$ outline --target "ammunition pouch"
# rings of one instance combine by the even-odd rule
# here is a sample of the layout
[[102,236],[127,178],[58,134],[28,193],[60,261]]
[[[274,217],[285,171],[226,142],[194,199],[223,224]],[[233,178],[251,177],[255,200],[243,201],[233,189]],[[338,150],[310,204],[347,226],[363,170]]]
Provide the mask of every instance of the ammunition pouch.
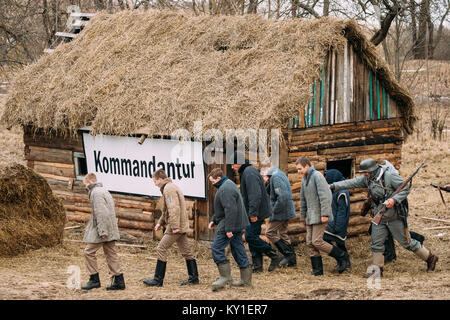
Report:
[[395,208],[398,216],[402,219],[406,219],[408,216],[409,207],[407,198],[401,202],[397,204],[395,204]]

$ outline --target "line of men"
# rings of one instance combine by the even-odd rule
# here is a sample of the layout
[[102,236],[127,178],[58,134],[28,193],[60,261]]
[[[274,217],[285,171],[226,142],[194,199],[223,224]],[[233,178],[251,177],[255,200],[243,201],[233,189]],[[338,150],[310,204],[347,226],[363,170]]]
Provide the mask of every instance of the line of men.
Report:
[[[295,251],[287,233],[288,221],[296,216],[290,183],[285,173],[276,167],[262,169],[261,173],[249,163],[237,164],[237,154],[232,167],[239,176],[240,188],[218,168],[212,170],[207,179],[217,190],[214,200],[214,214],[208,227],[212,229],[217,228],[217,234],[211,246],[213,260],[218,269],[219,277],[212,285],[212,290],[216,291],[228,285],[237,286],[252,286],[252,273],[263,272],[263,254],[270,258],[269,272],[282,267],[295,267],[297,262]],[[403,181],[393,166],[377,164],[372,158],[362,161],[360,165],[362,176],[346,180],[337,169],[325,170],[325,176],[315,169],[307,157],[299,157],[296,162],[297,171],[302,177],[300,196],[300,220],[306,229],[306,244],[310,250],[311,274],[315,276],[323,275],[322,251],[337,260],[335,271],[341,273],[351,268],[349,255],[345,244],[350,211],[350,196],[348,188],[367,188],[372,202],[374,215],[386,205],[387,209],[379,225],[371,225],[373,263],[379,267],[382,275],[384,263],[396,258],[393,237],[406,249],[411,251],[427,263],[427,271],[433,271],[439,258],[423,246],[423,236],[410,232],[405,225],[408,210],[407,197],[410,191],[408,186],[400,193],[392,195]],[[95,173],[88,173],[83,181],[89,194],[92,210],[83,241],[87,243],[85,250],[85,263],[91,278],[81,289],[88,290],[101,287],[95,253],[102,246],[112,277],[111,285],[106,290],[125,290],[125,282],[114,243],[120,238],[114,210],[114,201],[110,194],[96,179]],[[162,214],[154,230],[165,228],[165,232],[156,249],[157,259],[154,277],[142,281],[147,286],[163,286],[166,269],[168,250],[175,242],[186,261],[188,279],[179,285],[199,284],[198,266],[188,244],[187,232],[189,225],[184,195],[163,170],[157,170],[151,178],[160,189],[163,199]],[[240,280],[233,281],[231,275],[231,265],[224,251],[230,245],[231,253],[240,270]],[[262,224],[268,217],[269,223],[266,233],[269,243],[260,238]],[[244,235],[251,254],[252,264],[248,259],[243,240]],[[364,277],[370,277],[373,273],[366,273]]]

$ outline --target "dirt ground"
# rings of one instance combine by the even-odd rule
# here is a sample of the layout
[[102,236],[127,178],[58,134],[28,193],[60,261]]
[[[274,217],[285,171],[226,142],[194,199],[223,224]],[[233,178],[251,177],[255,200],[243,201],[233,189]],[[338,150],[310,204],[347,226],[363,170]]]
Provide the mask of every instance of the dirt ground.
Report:
[[[429,183],[450,184],[450,149],[447,135],[440,141],[433,141],[426,129],[430,122],[426,105],[418,104],[421,132],[419,136],[415,134],[409,137],[403,148],[401,175],[405,177],[423,160],[427,164],[414,180],[409,200],[411,210],[409,220],[410,229],[426,236],[425,246],[440,257],[435,272],[426,273],[426,265],[413,254],[397,246],[397,260],[385,266],[384,275],[377,290],[373,282],[369,283],[362,276],[371,262],[370,237],[366,235],[350,238],[347,242],[353,269],[340,275],[331,273],[336,261],[328,256],[324,257],[324,276],[314,277],[310,275],[311,267],[305,244],[301,242],[296,248],[298,265],[294,268],[280,269],[253,275],[253,288],[227,288],[218,292],[211,292],[210,284],[217,279],[218,273],[211,257],[209,242],[191,243],[198,262],[200,285],[180,288],[179,283],[187,278],[185,262],[174,247],[170,254],[163,288],[148,288],[141,281],[153,276],[156,263],[155,242],[148,242],[145,249],[125,247],[119,247],[119,253],[125,276],[126,290],[118,292],[107,292],[105,288],[110,280],[103,253],[99,251],[98,258],[102,287],[86,292],[67,288],[69,266],[79,266],[81,271],[81,284],[86,283],[88,276],[84,265],[83,244],[67,240],[82,240],[83,229],[65,230],[65,244],[51,248],[44,248],[11,258],[0,258],[0,299],[88,299],[125,299],[129,300],[152,299],[192,300],[201,299],[262,300],[267,299],[300,300],[324,300],[435,299],[450,300],[450,229],[425,230],[429,227],[446,226],[450,224],[425,219],[423,217],[449,220],[450,194],[444,192],[447,208],[443,204],[436,189],[430,187]],[[9,131],[0,126],[0,161],[5,163],[18,162],[24,163],[22,133],[18,127]],[[239,272],[232,258],[232,276],[237,279]],[[265,258],[265,271],[270,261]],[[443,104],[442,108],[449,108],[448,104]]]

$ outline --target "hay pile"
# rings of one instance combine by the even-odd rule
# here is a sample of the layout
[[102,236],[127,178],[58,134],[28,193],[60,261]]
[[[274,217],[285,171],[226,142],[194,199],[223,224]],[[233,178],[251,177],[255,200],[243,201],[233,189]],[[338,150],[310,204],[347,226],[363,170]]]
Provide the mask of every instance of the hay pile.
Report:
[[19,164],[15,164],[10,166],[0,167],[0,256],[13,256],[31,250],[40,248],[53,246],[62,242],[65,222],[65,210],[61,203],[57,198],[53,196],[51,189],[45,179],[35,173],[30,169]]
[[146,12],[126,11],[111,15],[98,14],[74,41],[59,46],[52,54],[43,56],[40,60],[24,69],[12,82],[2,121],[10,126],[17,124],[26,125],[32,124],[36,128],[76,132],[81,126],[92,125],[93,133],[126,134],[140,132],[159,135],[169,135],[176,129],[184,128],[192,132],[194,121],[203,120],[203,129],[216,128],[222,131],[228,129],[286,128],[290,117],[296,116],[312,95],[312,83],[319,78],[324,57],[331,47],[341,51],[348,36],[367,61],[385,80],[390,96],[396,100],[405,118],[405,130],[410,131],[412,123],[410,115],[413,104],[406,92],[395,82],[386,63],[379,58],[374,47],[368,42],[355,22],[328,18],[317,19],[269,20],[256,15],[234,16],[194,16],[187,13],[151,10]]

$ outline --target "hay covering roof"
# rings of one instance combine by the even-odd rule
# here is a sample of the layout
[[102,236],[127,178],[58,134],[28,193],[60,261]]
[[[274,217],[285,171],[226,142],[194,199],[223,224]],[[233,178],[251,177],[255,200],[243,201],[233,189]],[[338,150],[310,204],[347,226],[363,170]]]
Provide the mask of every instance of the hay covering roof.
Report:
[[403,115],[406,132],[411,132],[414,120],[412,99],[394,80],[385,62],[376,55],[375,48],[365,39],[355,22],[328,18],[309,20],[300,19],[279,21],[264,19],[256,15],[236,16],[191,16],[190,14],[156,10],[145,12],[125,11],[114,15],[98,14],[74,41],[60,46],[51,54],[42,56],[37,62],[25,68],[16,78],[11,87],[2,121],[11,126],[16,124],[29,125],[50,130],[70,129],[72,133],[86,125],[92,126],[93,133],[130,134],[145,129],[148,134],[170,135],[175,129],[184,128],[192,132],[194,121],[203,120],[203,129],[252,128],[286,128],[288,118],[298,114],[300,107],[305,105],[312,94],[311,85],[315,79],[319,79],[323,59],[330,48],[342,49],[347,37],[370,66],[384,78],[391,95],[397,102]]

